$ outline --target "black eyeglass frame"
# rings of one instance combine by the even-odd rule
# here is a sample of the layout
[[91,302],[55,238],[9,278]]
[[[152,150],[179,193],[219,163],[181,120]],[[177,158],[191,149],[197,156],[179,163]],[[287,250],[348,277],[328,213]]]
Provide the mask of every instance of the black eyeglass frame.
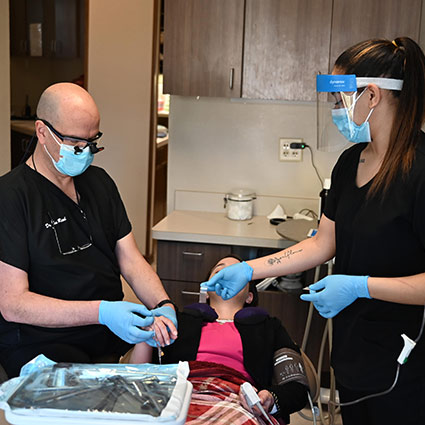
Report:
[[[103,133],[99,131],[94,137],[86,139],[75,136],[64,135],[54,128],[51,123],[46,120],[41,118],[37,118],[37,120],[41,121],[62,141],[67,140],[73,143],[85,143],[84,148],[88,146],[92,154],[94,154],[104,149],[104,147],[99,148],[96,141],[102,137]],[[78,154],[82,152],[82,148],[75,146],[75,153]]]

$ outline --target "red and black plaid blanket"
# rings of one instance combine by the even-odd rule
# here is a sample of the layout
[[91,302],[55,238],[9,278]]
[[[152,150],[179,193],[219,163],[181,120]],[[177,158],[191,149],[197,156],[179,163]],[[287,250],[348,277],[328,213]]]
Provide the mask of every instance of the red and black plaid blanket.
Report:
[[[193,385],[193,390],[192,397],[187,417],[186,423],[193,425],[212,423],[220,425],[269,425],[266,419],[256,417],[248,411],[242,407],[239,401],[239,393],[240,385],[246,381],[243,375],[233,369],[219,364],[206,362],[190,361],[190,373],[188,379]],[[279,425],[279,422],[273,417],[269,415],[274,424]]]

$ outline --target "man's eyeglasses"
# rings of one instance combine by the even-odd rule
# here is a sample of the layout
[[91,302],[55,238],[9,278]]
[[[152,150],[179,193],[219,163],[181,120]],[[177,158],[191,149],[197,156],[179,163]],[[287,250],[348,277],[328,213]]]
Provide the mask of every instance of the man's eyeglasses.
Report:
[[[88,239],[89,239],[86,243],[80,244],[75,244],[75,246],[71,246],[70,249],[64,251],[62,248],[56,227],[57,224],[60,224],[61,220],[62,219],[54,220],[51,215],[49,211],[48,214],[51,223],[46,223],[46,227],[48,227],[52,229],[54,233],[58,249],[61,255],[68,255],[73,254],[77,252],[82,251],[92,246],[93,242],[92,238],[91,233],[88,233]],[[86,223],[88,228],[87,218],[84,212],[81,209],[80,211],[82,214],[84,222]]]
[[41,121],[62,141],[68,142],[72,144],[81,143],[85,143],[84,147],[76,146],[74,148],[76,154],[81,153],[84,148],[88,146],[92,154],[94,154],[104,149],[104,147],[97,147],[97,141],[102,137],[103,133],[99,131],[94,137],[86,139],[75,136],[70,136],[62,134],[57,130],[46,120],[39,118],[37,119]]

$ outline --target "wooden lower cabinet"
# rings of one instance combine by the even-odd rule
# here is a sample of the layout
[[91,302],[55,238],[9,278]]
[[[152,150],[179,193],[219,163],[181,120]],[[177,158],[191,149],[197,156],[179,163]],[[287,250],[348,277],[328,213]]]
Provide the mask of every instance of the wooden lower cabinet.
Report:
[[178,281],[162,280],[163,285],[167,293],[171,299],[178,307],[181,311],[185,306],[198,302],[199,298],[199,283]]

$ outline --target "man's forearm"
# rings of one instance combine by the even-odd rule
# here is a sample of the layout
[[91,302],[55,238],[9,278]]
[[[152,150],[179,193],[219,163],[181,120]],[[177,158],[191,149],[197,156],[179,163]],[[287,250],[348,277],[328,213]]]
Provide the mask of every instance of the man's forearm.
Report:
[[56,299],[33,293],[28,291],[22,294],[18,297],[10,297],[6,300],[3,299],[1,313],[5,320],[12,322],[35,325],[36,326],[58,328],[98,324],[98,314],[100,301],[68,301]]
[[118,241],[115,249],[120,268],[121,273],[133,290],[138,298],[149,308],[153,308],[162,300],[168,298],[168,296],[164,289],[158,276],[149,264],[144,258],[137,247],[134,237],[131,233]]
[[132,288],[136,295],[148,308],[152,309],[162,300],[169,298],[158,276],[147,262],[141,257],[138,262],[133,263],[131,270],[127,269],[126,272],[123,272],[123,276]]

